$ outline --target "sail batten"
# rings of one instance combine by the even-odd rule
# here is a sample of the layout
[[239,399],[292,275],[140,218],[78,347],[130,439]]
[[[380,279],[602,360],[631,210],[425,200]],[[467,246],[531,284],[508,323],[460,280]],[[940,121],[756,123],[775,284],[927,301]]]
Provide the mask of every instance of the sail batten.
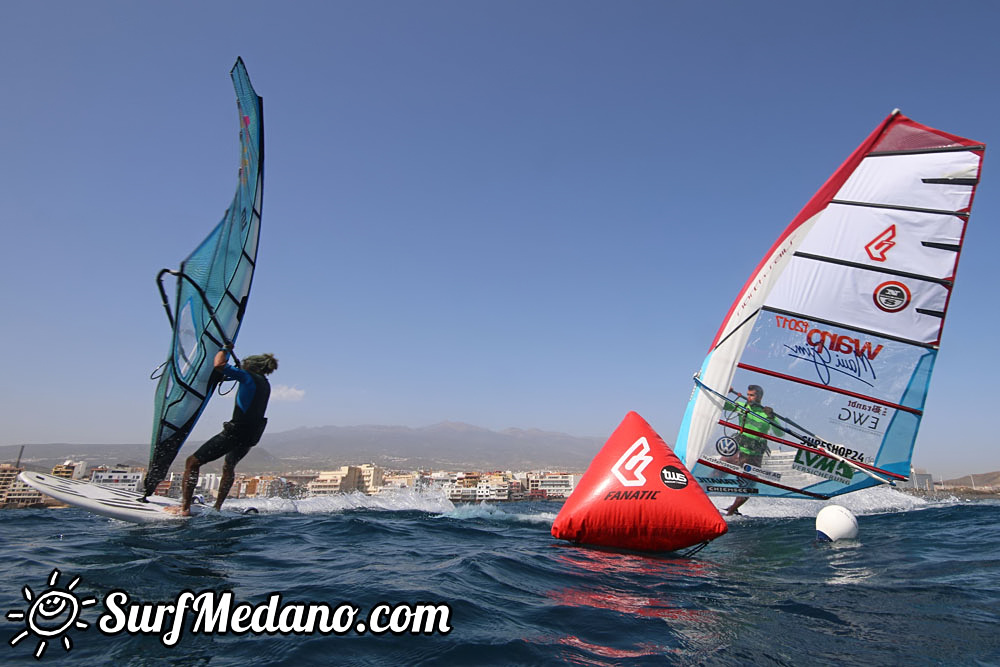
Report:
[[[800,443],[766,434],[755,432],[768,441],[776,443],[785,446],[806,451],[812,454],[824,456],[830,458],[836,458],[826,451],[806,444]],[[893,477],[900,480],[906,479],[906,476],[895,473],[867,464],[855,462],[854,465],[864,470]],[[728,428],[735,429],[740,429],[740,425],[720,419],[719,424]],[[803,441],[812,441],[808,436],[802,435]],[[754,432],[749,429],[744,430],[749,433]]]
[[[163,269],[157,279],[172,332],[167,361],[155,393],[153,430],[149,467],[144,485],[145,494],[150,495],[165,477],[169,468],[206,406],[214,390],[213,359],[219,348],[233,345],[241,326],[254,273],[259,238],[263,183],[263,121],[262,100],[254,91],[242,60],[238,59],[231,72],[239,114],[240,164],[236,192],[222,219],[175,271]],[[171,303],[162,282],[165,273],[177,278],[175,295]]]
[[861,335],[879,335],[889,340],[910,345],[923,346],[929,349],[937,349],[933,344],[919,342],[911,339],[899,338],[895,338],[886,334],[873,331],[846,324],[834,322],[830,320],[825,320],[799,312],[795,312],[767,306],[760,310],[777,315],[781,315],[793,318],[808,318],[814,323],[828,325],[837,326]]
[[748,496],[831,497],[895,479],[906,479],[948,308],[984,151],[983,144],[919,124],[897,112],[886,118],[848,158],[784,230],[746,283],[721,324],[699,373],[674,448],[708,492]]
[[[715,461],[699,459],[698,464],[714,470],[719,471],[732,476],[738,479],[745,480],[757,484],[763,484],[767,486],[794,494],[800,494],[806,497],[823,500],[827,500],[830,496],[807,490],[781,484],[749,473],[734,469],[732,467],[722,465]],[[709,493],[718,492],[718,489],[711,487],[707,489]]]
[[923,414],[921,410],[890,402],[870,395],[829,386],[823,383],[780,373],[766,369],[740,363],[737,368],[798,384],[815,388],[825,391],[839,394],[862,400],[880,404],[890,408],[907,411],[919,415]]
[[971,145],[967,146],[959,145],[928,149],[896,150],[873,151],[868,154],[869,157],[896,156],[903,155],[911,155],[933,153],[938,153],[968,151],[983,151],[986,147],[984,143],[979,145]]
[[925,208],[881,203],[843,200],[837,200],[832,200],[831,204],[847,206],[852,206],[894,210],[907,212],[924,213],[935,215],[967,217],[971,214],[965,210],[949,210]]
[[919,280],[937,283],[942,285],[949,286],[953,284],[953,280],[926,275],[913,273],[882,267],[878,267],[868,266],[864,264],[827,256],[816,255],[799,251],[793,256],[811,260],[831,263],[862,270],[874,271],[880,273]]

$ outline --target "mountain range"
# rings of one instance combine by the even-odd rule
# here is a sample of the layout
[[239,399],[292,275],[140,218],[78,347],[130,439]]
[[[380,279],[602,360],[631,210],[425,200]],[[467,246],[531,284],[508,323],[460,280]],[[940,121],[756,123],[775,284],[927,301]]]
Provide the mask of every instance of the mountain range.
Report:
[[947,486],[961,486],[968,487],[972,486],[980,488],[985,487],[1000,487],[1000,470],[995,472],[983,473],[968,475],[948,480],[944,480],[943,484]]
[[[603,440],[532,429],[509,429],[495,431],[459,422],[444,422],[425,427],[383,426],[376,425],[307,427],[265,435],[240,464],[238,471],[251,474],[331,469],[348,464],[372,463],[392,469],[499,470],[530,470],[539,469],[583,471],[603,444]],[[86,461],[89,466],[120,464],[146,466],[149,455],[149,445],[65,444],[26,444],[21,461],[26,468],[45,471],[67,460]],[[0,446],[0,462],[14,463],[19,455],[20,445]],[[200,442],[185,444],[175,461],[173,471],[182,469],[184,458],[195,451]],[[220,461],[203,468],[210,472],[222,467]]]

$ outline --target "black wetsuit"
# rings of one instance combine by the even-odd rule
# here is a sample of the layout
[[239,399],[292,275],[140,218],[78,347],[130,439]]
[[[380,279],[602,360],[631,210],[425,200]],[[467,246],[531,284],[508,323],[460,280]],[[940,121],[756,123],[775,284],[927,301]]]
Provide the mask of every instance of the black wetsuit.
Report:
[[260,439],[266,427],[267,419],[264,417],[270,393],[269,381],[262,375],[227,365],[216,369],[220,380],[237,380],[239,384],[232,420],[223,424],[223,431],[204,443],[193,455],[202,464],[215,460],[225,455],[227,464],[235,466]]

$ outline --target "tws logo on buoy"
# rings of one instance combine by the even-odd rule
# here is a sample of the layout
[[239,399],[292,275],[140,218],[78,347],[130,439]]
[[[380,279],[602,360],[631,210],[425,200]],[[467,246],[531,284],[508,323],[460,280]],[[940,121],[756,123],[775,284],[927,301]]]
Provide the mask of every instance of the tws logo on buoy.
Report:
[[72,628],[84,630],[90,627],[88,623],[79,619],[83,608],[97,604],[97,599],[91,597],[80,599],[73,591],[80,581],[79,577],[74,578],[63,591],[57,588],[60,573],[58,569],[53,569],[48,580],[49,589],[38,596],[26,584],[21,591],[29,605],[26,611],[13,610],[7,611],[6,618],[10,621],[25,621],[25,628],[10,640],[10,645],[15,646],[23,640],[33,635],[39,639],[33,656],[40,661],[50,641],[54,641],[61,637],[63,646],[67,652],[72,648],[72,642],[67,632]]

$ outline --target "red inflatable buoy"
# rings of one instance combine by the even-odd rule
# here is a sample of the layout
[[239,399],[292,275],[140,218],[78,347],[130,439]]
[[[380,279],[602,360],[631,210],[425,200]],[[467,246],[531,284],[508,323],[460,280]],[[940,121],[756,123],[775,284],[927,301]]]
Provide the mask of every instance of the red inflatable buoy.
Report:
[[727,524],[692,475],[645,420],[635,412],[629,412],[594,459],[554,521],[551,531],[554,537],[579,543],[643,551],[672,551],[686,548],[719,537],[727,531]]

